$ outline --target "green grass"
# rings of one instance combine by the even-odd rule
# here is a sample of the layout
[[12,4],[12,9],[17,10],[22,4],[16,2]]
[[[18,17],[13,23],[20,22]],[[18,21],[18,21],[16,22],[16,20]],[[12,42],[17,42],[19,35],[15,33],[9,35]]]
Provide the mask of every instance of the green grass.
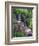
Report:
[[16,37],[24,37],[25,35],[25,33],[23,32],[13,32],[13,36]]

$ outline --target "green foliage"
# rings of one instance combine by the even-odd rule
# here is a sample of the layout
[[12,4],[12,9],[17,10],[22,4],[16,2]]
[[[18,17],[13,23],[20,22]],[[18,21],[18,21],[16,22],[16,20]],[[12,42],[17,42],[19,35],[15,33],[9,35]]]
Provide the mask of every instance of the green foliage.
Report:
[[25,36],[25,33],[23,32],[17,32],[13,33],[14,35],[14,37],[20,37]]
[[28,15],[32,15],[32,10],[28,9],[20,9],[22,8],[18,9],[20,8],[15,8],[14,13],[15,14],[23,14]]
[[32,29],[32,18],[27,21],[27,26]]

